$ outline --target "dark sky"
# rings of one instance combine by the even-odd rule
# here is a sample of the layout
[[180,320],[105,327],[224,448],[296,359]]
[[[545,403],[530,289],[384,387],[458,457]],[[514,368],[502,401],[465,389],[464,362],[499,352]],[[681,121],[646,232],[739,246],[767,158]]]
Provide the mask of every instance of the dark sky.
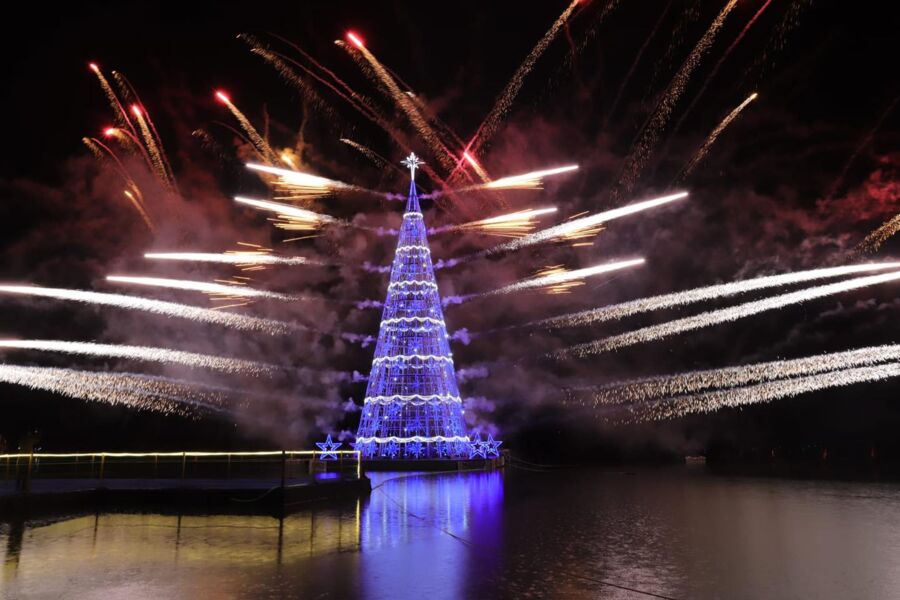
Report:
[[[642,272],[595,282],[561,300],[529,295],[447,310],[449,328],[480,330],[623,300],[747,277],[841,263],[869,231],[900,211],[900,110],[888,111],[900,92],[895,66],[898,20],[887,2],[773,1],[728,58],[677,132],[673,130],[716,63],[764,1],[740,1],[695,72],[633,191],[618,198],[613,192],[624,158],[662,92],[724,3],[683,0],[615,3],[600,23],[607,1],[586,2],[536,65],[482,159],[494,176],[574,161],[582,170],[534,195],[510,194],[510,206],[558,205],[561,216],[607,208],[662,192],[718,122],[753,90],[761,96],[724,134],[684,186],[692,192],[688,206],[613,224],[590,249],[545,248],[439,275],[442,293],[472,293],[523,277],[548,264],[584,265],[637,254],[649,260]],[[389,105],[333,41],[351,29],[464,139],[471,135],[518,64],[566,6],[560,2],[84,3],[57,6],[27,5],[1,38],[7,66],[0,95],[7,146],[0,155],[0,280],[109,290],[102,276],[116,270],[201,278],[198,271],[165,271],[139,260],[148,247],[226,249],[235,236],[278,245],[279,237],[261,219],[233,209],[227,197],[260,189],[238,166],[235,138],[215,121],[236,125],[211,94],[222,87],[257,125],[269,114],[273,144],[289,147],[305,112],[296,94],[234,36],[249,32],[276,45],[270,33],[293,40],[382,107]],[[463,386],[493,409],[484,416],[530,451],[599,445],[607,452],[656,447],[685,451],[722,447],[742,449],[846,447],[848,454],[890,444],[900,420],[896,382],[866,385],[658,425],[612,429],[594,425],[554,401],[558,387],[837,351],[898,340],[896,286],[889,284],[566,365],[534,365],[527,376],[504,374]],[[259,421],[155,417],[2,386],[12,417],[0,423],[0,435],[15,439],[24,427],[40,427],[48,445],[59,447],[225,445],[273,439],[295,441],[323,430],[355,429],[355,414],[299,415],[278,402],[260,409]],[[292,364],[366,371],[371,351],[321,338],[272,343],[187,325],[42,301],[26,302],[0,298],[0,333],[13,337],[93,339],[232,353]],[[90,159],[80,140],[111,123],[110,109],[86,66],[89,61],[126,73],[155,119],[182,186],[184,205],[176,210],[158,200],[159,234],[150,237],[111,191],[110,176]],[[397,162],[402,155],[388,137],[322,88],[317,88],[335,112],[308,112],[306,163],[316,173],[399,192],[403,181],[382,173],[337,139],[355,138]],[[499,358],[517,358],[681,315],[672,311],[631,322],[548,335],[505,335],[455,348],[460,368]],[[273,274],[256,283],[278,289],[311,289],[332,298],[382,297],[383,280],[344,269],[328,274]],[[334,232],[285,252],[339,256],[346,262],[387,262],[390,239]],[[322,303],[313,309],[255,306],[260,313],[374,332],[378,318]],[[319,206],[333,215],[395,225],[397,206],[352,198]],[[143,365],[11,353],[4,362],[139,371]],[[435,258],[489,246],[495,239],[433,239]],[[189,135],[199,127],[208,130],[229,156],[223,164]],[[330,390],[337,399],[362,398],[359,384]],[[459,216],[437,207],[428,218],[443,223]],[[875,258],[898,256],[897,240],[884,245]],[[465,211],[488,216],[488,209],[474,201]],[[195,304],[191,295],[153,294]],[[310,419],[309,427],[283,425],[292,419]],[[302,393],[280,381],[285,395]]]

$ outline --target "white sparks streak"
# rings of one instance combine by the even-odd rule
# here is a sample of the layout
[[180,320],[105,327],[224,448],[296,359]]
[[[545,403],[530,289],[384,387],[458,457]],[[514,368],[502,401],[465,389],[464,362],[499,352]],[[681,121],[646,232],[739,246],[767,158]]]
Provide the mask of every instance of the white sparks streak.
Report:
[[563,358],[571,355],[582,357],[636,344],[662,339],[676,334],[736,320],[768,311],[840,293],[900,279],[900,271],[885,274],[856,278],[832,284],[809,288],[692,316],[638,329],[630,332],[567,348],[551,354],[555,358]]
[[218,411],[224,410],[218,406],[222,401],[222,395],[199,392],[182,383],[164,378],[122,373],[95,372],[56,368],[0,365],[0,382],[61,394],[69,397],[116,405],[125,405],[141,410],[152,410],[170,414],[189,415],[193,413],[189,408],[201,408]]
[[527,279],[489,292],[463,297],[466,299],[505,294],[536,288],[548,288],[552,290],[560,290],[559,286],[594,276],[635,266],[644,264],[645,260],[640,258],[597,265],[572,271],[556,270],[549,274]]
[[221,297],[230,298],[238,297],[247,298],[262,298],[286,301],[294,301],[302,298],[295,296],[252,288],[237,284],[223,284],[198,281],[169,279],[163,278],[111,275],[106,277],[107,281],[114,283],[121,283],[201,292]]
[[676,307],[709,300],[731,296],[758,290],[783,286],[792,284],[865,272],[900,268],[900,262],[865,264],[809,270],[771,276],[765,276],[753,279],[709,286],[686,291],[639,299],[622,303],[550,318],[530,323],[529,326],[543,326],[548,328],[571,327],[615,320],[646,312]]
[[523,174],[505,177],[466,189],[541,189],[543,186],[543,178],[559,174],[573,171],[579,169],[578,165],[569,165],[565,166],[535,171]]
[[591,405],[613,404],[648,401],[663,397],[690,394],[716,388],[728,388],[800,376],[806,376],[854,367],[866,366],[893,361],[900,361],[900,345],[884,345],[787,360],[771,361],[725,368],[690,372],[667,376],[659,376],[609,384],[591,388],[575,388],[573,392],[591,392]]
[[352,185],[302,172],[252,163],[245,164],[250,169],[279,177],[276,187],[281,187],[292,197],[300,198],[305,197],[327,195],[336,190],[345,189],[356,189]]
[[148,259],[229,264],[240,266],[249,265],[284,265],[288,266],[307,265],[318,265],[322,263],[303,257],[285,257],[262,252],[246,251],[234,251],[236,252],[216,253],[184,252],[180,253],[145,253],[144,257]]
[[482,254],[488,256],[503,252],[519,249],[528,246],[557,239],[578,238],[585,232],[596,232],[596,228],[606,222],[686,198],[689,192],[679,192],[617,208],[577,219],[545,229],[487,250]]
[[274,372],[276,368],[272,365],[253,361],[154,347],[77,342],[54,340],[0,340],[0,348],[46,351],[88,356],[130,359],[161,363],[174,363],[188,366],[212,369],[233,373],[246,373],[256,375]]
[[299,325],[275,320],[246,316],[175,303],[117,294],[22,285],[0,285],[0,293],[7,293],[74,301],[83,303],[143,311],[164,316],[180,318],[225,326],[248,331],[256,331],[269,334],[287,334],[304,327]]
[[851,368],[808,376],[762,383],[743,387],[715,391],[652,402],[647,405],[639,404],[632,406],[633,418],[622,421],[635,421],[658,420],[681,417],[688,414],[714,411],[724,408],[763,403],[782,398],[791,397],[810,392],[862,383],[879,381],[900,376],[900,362],[893,362],[883,365]]
[[461,224],[438,227],[430,230],[433,234],[451,231],[472,231],[509,237],[520,237],[532,232],[536,225],[538,217],[557,212],[556,206],[546,208],[528,209]]
[[281,229],[296,231],[311,231],[319,228],[328,223],[337,223],[338,219],[330,216],[290,205],[269,201],[259,200],[241,197],[234,197],[236,202],[264,211],[274,212],[280,220],[275,222],[275,226]]

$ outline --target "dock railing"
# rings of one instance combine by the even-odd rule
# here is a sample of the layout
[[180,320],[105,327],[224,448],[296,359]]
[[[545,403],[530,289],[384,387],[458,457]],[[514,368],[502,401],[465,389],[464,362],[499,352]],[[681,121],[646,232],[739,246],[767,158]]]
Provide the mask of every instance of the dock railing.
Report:
[[47,452],[0,454],[0,477],[6,481],[15,480],[17,491],[28,491],[33,480],[116,480],[129,479],[152,480],[246,480],[251,479],[279,481],[282,486],[319,479],[360,479],[362,475],[360,451],[340,450],[330,452],[297,450],[277,451],[249,451],[219,452],[197,451],[167,452],[93,452],[59,453]]

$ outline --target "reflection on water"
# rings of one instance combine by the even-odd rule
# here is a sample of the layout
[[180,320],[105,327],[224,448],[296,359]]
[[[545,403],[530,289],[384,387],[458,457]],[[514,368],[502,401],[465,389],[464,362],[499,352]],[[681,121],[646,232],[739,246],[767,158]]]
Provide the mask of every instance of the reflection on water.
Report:
[[100,514],[47,522],[0,524],[0,551],[3,561],[0,597],[113,599],[288,598],[638,598],[645,597],[616,585],[679,598],[892,598],[900,591],[900,485],[711,477],[701,470],[666,469],[628,473],[582,471],[434,474],[372,474],[374,493],[366,500],[314,505],[283,520],[262,516],[206,516],[143,514]]

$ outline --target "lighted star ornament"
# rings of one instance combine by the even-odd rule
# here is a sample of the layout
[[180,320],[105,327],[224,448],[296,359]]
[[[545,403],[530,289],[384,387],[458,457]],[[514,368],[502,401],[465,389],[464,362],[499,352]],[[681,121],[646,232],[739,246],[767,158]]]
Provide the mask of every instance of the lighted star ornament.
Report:
[[403,160],[401,164],[405,166],[410,169],[411,177],[414,181],[415,175],[415,171],[420,165],[425,163],[418,158],[413,151],[411,154]]
[[316,444],[319,448],[321,452],[319,459],[322,460],[337,460],[337,455],[335,451],[344,444],[341,442],[333,442],[330,433],[327,437],[325,442],[316,442]]

